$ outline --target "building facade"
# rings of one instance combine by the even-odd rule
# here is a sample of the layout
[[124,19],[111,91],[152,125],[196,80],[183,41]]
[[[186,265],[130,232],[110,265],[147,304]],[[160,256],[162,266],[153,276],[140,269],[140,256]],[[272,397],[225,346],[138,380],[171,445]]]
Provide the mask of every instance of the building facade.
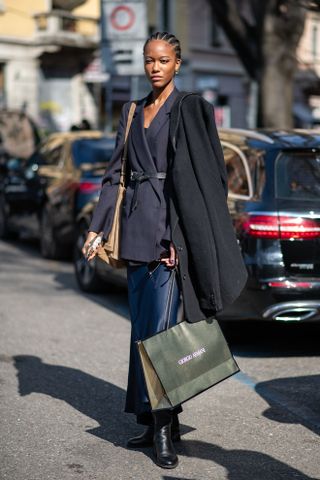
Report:
[[298,126],[309,127],[320,125],[320,12],[308,12],[306,18],[304,32],[297,51],[298,68],[296,76],[295,102],[293,110]]
[[[104,128],[107,119],[108,101],[112,100],[113,128],[117,123],[122,104],[130,99],[142,97],[151,90],[143,74],[142,41],[141,46],[141,72],[132,76],[131,62],[123,59],[133,51],[131,39],[113,54],[115,69],[111,76],[111,89],[106,87],[110,74],[103,71],[100,48],[100,10],[101,0],[0,0],[0,108],[26,110],[38,124],[48,130],[67,130],[74,124],[79,124],[84,117],[95,127]],[[179,75],[176,79],[177,86],[182,90],[198,92],[214,105],[217,125],[247,128],[250,92],[250,81],[238,58],[215,19],[208,0],[145,0],[147,16],[144,32],[165,31],[173,32],[181,40],[183,60]],[[307,16],[305,29],[298,51],[299,67],[296,78],[296,90],[294,111],[298,125],[309,126],[320,116],[319,83],[320,68],[319,15],[311,11]],[[121,75],[117,69],[117,57],[121,66]]]
[[24,110],[42,127],[49,130],[68,130],[73,123],[79,123],[84,117],[94,123],[97,117],[94,97],[83,77],[83,71],[93,58],[99,43],[99,5],[97,0],[4,0],[0,12],[0,108]]
[[[99,26],[100,0],[5,0],[0,18],[0,106],[12,109],[26,109],[35,120],[49,130],[64,130],[86,118],[95,126],[103,126],[106,97],[105,82],[97,54],[100,37]],[[181,41],[183,53],[183,62],[180,74],[176,81],[179,89],[197,91],[215,105],[218,124],[226,126],[246,126],[246,103],[248,84],[244,70],[222,32],[217,26],[207,0],[146,0],[147,10],[147,29],[149,33],[156,30],[166,30],[174,32]],[[134,83],[128,65],[128,75],[113,75],[112,91],[115,125],[118,117],[121,104],[131,98],[144,95],[151,89],[142,75],[135,76]]]
[[194,91],[201,93],[206,99],[214,104],[217,124],[226,127],[243,127],[247,126],[246,114],[249,83],[247,76],[233,49],[227,40],[222,30],[217,24],[210,5],[206,0],[199,0],[195,2],[189,0],[188,5],[188,47],[189,87]]
[[[157,30],[173,32],[181,42],[183,59],[179,75],[176,79],[176,83],[179,89],[200,93],[215,106],[216,121],[218,125],[228,127],[247,127],[247,113],[250,82],[242,66],[220,27],[218,26],[208,0],[147,0],[149,33]],[[142,81],[141,93],[146,93],[149,87]]]

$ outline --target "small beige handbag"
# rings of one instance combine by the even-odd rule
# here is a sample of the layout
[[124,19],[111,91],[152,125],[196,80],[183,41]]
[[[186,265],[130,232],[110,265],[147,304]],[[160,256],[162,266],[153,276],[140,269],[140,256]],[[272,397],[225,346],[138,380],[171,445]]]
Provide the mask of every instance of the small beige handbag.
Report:
[[126,192],[125,179],[127,159],[127,140],[136,106],[136,102],[132,102],[130,108],[127,121],[125,136],[124,146],[122,155],[120,179],[117,195],[112,226],[107,240],[98,247],[97,252],[97,256],[114,268],[122,268],[125,266],[125,262],[120,258],[120,243],[121,209]]

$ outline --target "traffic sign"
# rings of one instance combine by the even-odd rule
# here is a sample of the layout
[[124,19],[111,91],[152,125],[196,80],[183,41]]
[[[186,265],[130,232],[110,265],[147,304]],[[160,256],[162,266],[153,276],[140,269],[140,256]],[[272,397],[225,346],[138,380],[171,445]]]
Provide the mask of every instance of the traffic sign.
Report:
[[133,9],[129,6],[125,5],[119,5],[111,12],[110,22],[112,26],[115,30],[121,31],[125,31],[131,28],[135,21],[135,13]]
[[147,34],[147,23],[146,19],[147,15],[145,1],[140,1],[114,2],[105,1],[106,25],[106,36],[108,40],[124,39],[133,40],[141,40],[146,38]]

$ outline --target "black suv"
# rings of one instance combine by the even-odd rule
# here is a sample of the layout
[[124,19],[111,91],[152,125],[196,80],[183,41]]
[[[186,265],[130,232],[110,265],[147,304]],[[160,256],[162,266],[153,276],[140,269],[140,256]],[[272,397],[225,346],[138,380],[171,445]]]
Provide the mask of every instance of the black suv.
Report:
[[246,288],[240,298],[229,308],[224,311],[222,317],[230,319],[258,319],[282,321],[315,321],[320,319],[320,134],[310,131],[255,131],[226,129],[219,132],[228,173],[229,193],[228,201],[239,243],[249,274],[249,278]]

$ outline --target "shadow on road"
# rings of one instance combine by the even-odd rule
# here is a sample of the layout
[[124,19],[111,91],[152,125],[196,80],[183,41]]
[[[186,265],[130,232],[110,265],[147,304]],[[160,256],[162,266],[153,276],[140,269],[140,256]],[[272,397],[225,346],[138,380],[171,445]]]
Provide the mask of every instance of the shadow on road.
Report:
[[[262,414],[268,419],[282,423],[286,423],[301,424],[320,436],[320,375],[310,375],[297,377],[281,378],[271,380],[258,383],[255,387],[256,392],[269,403],[270,407]],[[285,405],[287,410],[295,415],[285,415],[281,405]]]
[[[124,447],[129,436],[136,434],[136,426],[130,416],[122,413],[125,397],[125,391],[117,386],[74,368],[47,364],[42,362],[39,357],[26,355],[18,355],[13,357],[19,384],[19,394],[23,396],[33,393],[41,393],[66,402],[75,409],[98,422],[100,426],[86,431],[119,447]],[[302,480],[312,480],[311,478],[286,464],[267,455],[256,451],[246,450],[228,450],[216,445],[196,440],[184,440],[177,448],[179,455],[212,461],[224,467],[228,472],[228,480],[248,480],[249,478],[263,480],[273,480],[277,478],[284,478]],[[164,476],[163,479],[190,480],[185,478]],[[190,427],[182,426],[182,433],[192,430]],[[144,453],[151,458],[151,449],[145,449]]]
[[205,460],[209,460],[224,467],[228,473],[227,480],[246,480],[250,479],[259,480],[291,479],[302,480],[317,480],[282,462],[266,454],[257,451],[237,449],[229,450],[214,444],[196,440],[185,440],[177,450],[178,454]]
[[169,476],[171,477],[167,476],[163,476],[162,479],[163,480],[194,480],[194,479],[183,477],[175,477]]
[[[112,443],[116,446],[125,446],[129,437],[137,434],[137,425],[134,420],[134,416],[123,413],[126,391],[106,381],[95,377],[78,369],[44,363],[39,357],[27,355],[18,355],[13,357],[14,363],[17,373],[19,394],[23,396],[33,393],[41,393],[66,402],[75,409],[98,422],[100,426],[86,431],[87,432]],[[194,429],[183,424],[182,435]]]
[[23,396],[33,393],[41,393],[66,402],[75,409],[98,422],[99,427],[86,431],[112,443],[117,446],[124,446],[126,439],[132,434],[136,434],[136,427],[131,416],[122,414],[125,400],[125,390],[101,379],[97,378],[78,369],[44,363],[39,357],[27,355],[19,355],[13,357],[19,384],[19,394]]

